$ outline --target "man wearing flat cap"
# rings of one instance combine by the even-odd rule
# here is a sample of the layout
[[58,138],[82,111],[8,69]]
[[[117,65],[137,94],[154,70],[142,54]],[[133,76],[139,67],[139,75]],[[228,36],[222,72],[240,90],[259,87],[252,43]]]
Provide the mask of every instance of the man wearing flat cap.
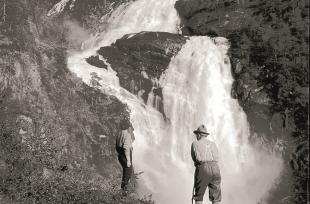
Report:
[[201,124],[194,132],[198,140],[192,143],[191,150],[191,155],[194,162],[195,168],[194,186],[193,199],[195,200],[195,204],[202,204],[205,191],[208,186],[209,189],[209,200],[214,204],[219,204],[221,200],[221,178],[220,171],[218,163],[219,157],[218,149],[215,143],[208,139],[207,137],[209,134],[205,126]]

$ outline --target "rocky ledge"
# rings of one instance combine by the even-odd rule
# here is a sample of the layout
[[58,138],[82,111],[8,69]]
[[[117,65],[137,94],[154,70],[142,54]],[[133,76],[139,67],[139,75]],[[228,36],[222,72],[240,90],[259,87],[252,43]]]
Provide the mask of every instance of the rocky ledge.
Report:
[[[160,87],[157,86],[156,82],[167,68],[172,57],[176,55],[186,41],[186,37],[181,35],[162,32],[141,32],[141,33],[125,35],[123,38],[119,39],[113,44],[107,47],[103,47],[98,50],[97,54],[104,58],[111,65],[112,69],[116,71],[119,78],[120,84],[122,87],[134,94],[141,96],[146,103],[149,94],[153,87],[154,96],[155,95],[162,97]],[[93,56],[87,59],[88,63],[101,68],[105,68],[106,66],[99,56]]]

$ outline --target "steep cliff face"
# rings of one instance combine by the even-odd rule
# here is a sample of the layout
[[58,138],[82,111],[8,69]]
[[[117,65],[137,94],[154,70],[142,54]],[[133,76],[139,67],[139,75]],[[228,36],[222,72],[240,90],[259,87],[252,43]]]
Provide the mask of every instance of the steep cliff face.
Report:
[[24,203],[134,203],[141,202],[132,196],[123,200],[117,191],[120,180],[120,171],[114,149],[115,135],[119,134],[119,121],[129,119],[129,113],[126,105],[121,103],[117,98],[101,93],[98,89],[88,86],[70,72],[67,67],[67,50],[70,44],[70,28],[67,23],[69,19],[72,23],[75,19],[70,14],[48,19],[47,14],[51,7],[58,2],[42,1],[2,1],[3,5],[1,12],[3,18],[0,23],[0,124],[0,201]]
[[182,27],[182,33],[186,35],[197,35],[220,36],[225,36],[227,32],[230,32],[247,27],[249,23],[249,15],[245,11],[242,6],[233,0],[219,1],[211,1],[197,0],[191,1],[181,0],[176,2],[175,7],[178,11],[182,19],[183,26]]
[[[309,3],[305,1],[284,1],[280,0],[271,2],[267,1],[243,1],[225,0],[221,1],[179,0],[175,6],[181,16],[184,34],[193,35],[201,35],[222,36],[228,38],[231,43],[230,52],[235,83],[231,94],[237,98],[247,114],[253,135],[253,139],[259,138],[264,144],[279,147],[286,162],[286,170],[278,189],[274,194],[277,200],[271,200],[270,203],[279,203],[279,197],[284,198],[283,202],[305,203],[307,197],[306,190],[309,160],[308,135],[308,102],[309,98],[308,75],[309,35],[308,37],[309,19]],[[285,192],[284,187],[290,191]]]
[[[108,181],[117,178],[120,174],[114,152],[114,137],[118,132],[118,125],[122,117],[128,117],[126,106],[113,97],[102,94],[98,91],[83,84],[67,71],[64,62],[54,62],[53,56],[48,57],[42,52],[35,57],[26,52],[20,52],[14,55],[14,64],[5,64],[10,66],[11,74],[4,74],[8,85],[3,86],[1,108],[1,159],[3,163],[1,189],[7,194],[21,202],[29,202],[33,200],[43,203],[46,197],[39,194],[51,193],[51,189],[55,189],[57,196],[56,201],[69,199],[70,196],[80,192],[64,193],[58,185],[62,185],[69,189],[81,188],[81,195],[90,190],[87,186],[83,186],[84,179],[77,179],[83,175],[91,179],[101,179],[100,174],[106,179],[102,184],[107,185]],[[57,181],[57,179],[75,179],[76,183]],[[86,198],[78,197],[75,201],[79,202]],[[20,192],[16,191],[17,188],[23,188]],[[52,198],[46,202],[53,202]]]

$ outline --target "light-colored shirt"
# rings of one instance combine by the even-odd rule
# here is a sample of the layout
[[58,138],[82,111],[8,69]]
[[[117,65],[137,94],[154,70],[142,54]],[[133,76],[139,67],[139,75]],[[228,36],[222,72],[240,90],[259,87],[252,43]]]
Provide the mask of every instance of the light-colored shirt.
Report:
[[204,137],[199,140],[193,142],[191,148],[191,155],[193,160],[195,164],[196,165],[200,163],[211,161],[217,161],[219,160],[219,156],[218,149],[216,145],[213,141],[211,141],[205,137]]
[[128,150],[132,149],[132,145],[134,138],[133,140],[131,132],[127,129],[128,130],[122,130],[121,134],[118,135],[116,139],[116,145],[119,147],[121,147],[127,150]]

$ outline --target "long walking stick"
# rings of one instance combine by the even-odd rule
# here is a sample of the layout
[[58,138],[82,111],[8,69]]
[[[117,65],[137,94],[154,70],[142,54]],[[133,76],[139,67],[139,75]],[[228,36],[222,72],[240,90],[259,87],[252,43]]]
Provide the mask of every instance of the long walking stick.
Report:
[[193,184],[192,197],[192,204],[194,204],[194,186]]
[[194,200],[195,188],[195,182],[196,172],[196,168],[195,170],[194,177],[194,181],[192,193],[192,204],[194,204]]

